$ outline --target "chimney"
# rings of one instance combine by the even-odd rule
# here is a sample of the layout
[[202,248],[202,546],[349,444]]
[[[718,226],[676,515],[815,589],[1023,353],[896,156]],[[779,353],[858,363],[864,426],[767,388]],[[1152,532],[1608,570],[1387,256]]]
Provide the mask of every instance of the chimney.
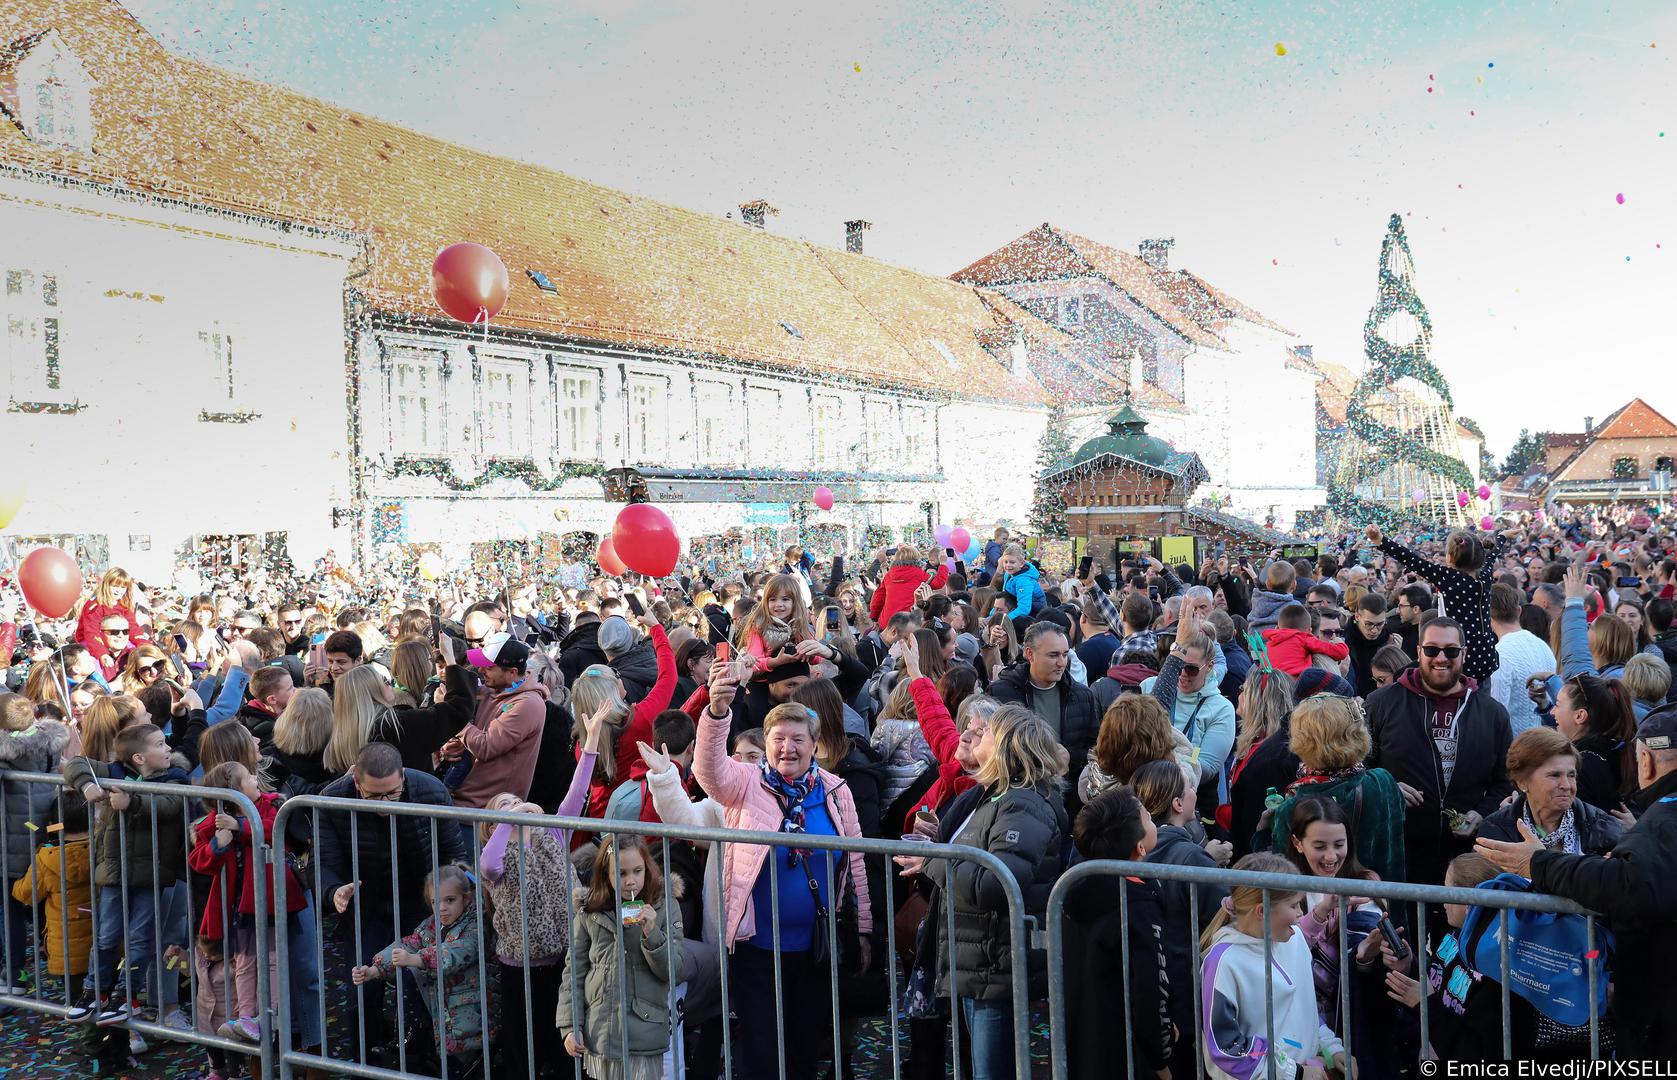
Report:
[[1584,419],[1584,433],[1588,434],[1593,431],[1593,416],[1586,415]]
[[1142,260],[1151,267],[1162,272],[1169,270],[1169,251],[1174,245],[1174,239],[1168,237],[1143,240],[1139,246],[1139,254]]
[[1299,360],[1305,362],[1313,362],[1313,345],[1299,345],[1293,347],[1292,351]]
[[743,222],[746,226],[761,229],[765,228],[766,217],[772,215],[778,215],[779,211],[765,200],[758,199],[741,204],[740,208]]
[[844,222],[846,250],[851,253],[863,254],[863,233],[871,227],[871,223],[860,219]]

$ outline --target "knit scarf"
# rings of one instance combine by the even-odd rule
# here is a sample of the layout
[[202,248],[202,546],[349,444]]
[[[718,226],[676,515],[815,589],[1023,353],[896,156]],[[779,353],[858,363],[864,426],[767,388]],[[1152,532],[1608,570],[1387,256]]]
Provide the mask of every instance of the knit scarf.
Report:
[[788,622],[768,616],[760,632],[760,636],[768,653],[772,655],[782,647],[790,642],[792,638],[792,629]]
[[1538,837],[1546,849],[1563,853],[1582,854],[1581,844],[1576,827],[1574,808],[1569,807],[1556,827],[1553,831],[1545,833],[1537,823],[1532,813],[1529,801],[1525,801],[1522,807],[1522,817],[1534,835]]
[[782,803],[783,815],[781,831],[789,833],[804,833],[805,804],[811,795],[821,791],[821,783],[818,770],[813,763],[801,778],[789,781],[766,761],[761,766],[764,782]]
[[1366,765],[1360,762],[1351,766],[1338,769],[1322,771],[1313,770],[1303,763],[1299,766],[1293,788],[1303,784],[1327,784],[1351,777],[1366,771]]

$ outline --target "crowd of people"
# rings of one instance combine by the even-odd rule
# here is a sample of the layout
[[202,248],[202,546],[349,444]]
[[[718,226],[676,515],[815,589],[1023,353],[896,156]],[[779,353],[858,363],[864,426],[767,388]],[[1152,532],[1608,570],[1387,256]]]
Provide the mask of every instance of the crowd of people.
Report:
[[[1677,925],[1677,554],[1672,515],[1610,506],[1522,517],[1500,532],[1387,536],[1378,528],[1322,540],[1315,559],[1214,551],[1197,567],[1111,552],[1073,568],[1042,565],[1001,528],[973,564],[905,543],[848,560],[791,547],[762,566],[687,566],[671,577],[488,588],[427,573],[363,596],[337,571],[251,590],[234,578],[199,596],[146,588],[112,567],[62,626],[0,609],[0,657],[13,661],[0,703],[0,769],[62,774],[65,789],[4,778],[6,935],[0,993],[26,994],[32,969],[51,973],[98,1067],[119,1072],[146,1046],[131,1017],[255,1045],[263,1036],[259,980],[287,995],[292,1047],[420,1074],[554,1076],[618,1079],[733,1076],[848,1077],[863,1020],[900,1006],[908,1075],[941,1078],[952,1064],[979,1080],[1014,1077],[1014,962],[1008,895],[991,862],[908,854],[922,840],[984,850],[1010,872],[1039,926],[1056,882],[1072,863],[1110,859],[1297,875],[1294,893],[1126,876],[1085,877],[1066,897],[1066,1030],[1072,1076],[1109,1075],[1124,1055],[1155,1076],[1256,1076],[1409,1075],[1423,1058],[1500,1059],[1504,1037],[1499,974],[1477,949],[1486,927],[1465,904],[1428,912],[1325,891],[1310,878],[1532,889],[1569,898],[1603,915],[1601,1053],[1632,1059],[1677,1057],[1677,1025],[1658,1003]],[[1513,998],[1510,1034],[1522,1055],[1563,1061],[1589,1053],[1590,1029],[1527,994]],[[597,833],[389,812],[393,803],[598,820]],[[763,843],[720,845],[634,836],[635,821],[760,831]],[[901,840],[894,859],[799,844],[807,836]],[[246,1069],[243,1055],[207,1050],[212,1080]],[[325,1000],[349,1002],[348,1035],[326,1030]],[[1043,953],[1029,948],[1024,985],[1045,997]],[[309,814],[281,810],[302,794],[345,800]],[[259,969],[284,935],[288,980]],[[265,889],[271,939],[259,943],[253,916]],[[1421,1046],[1420,1001],[1428,998],[1430,1047]],[[285,855],[263,861],[257,831]]]

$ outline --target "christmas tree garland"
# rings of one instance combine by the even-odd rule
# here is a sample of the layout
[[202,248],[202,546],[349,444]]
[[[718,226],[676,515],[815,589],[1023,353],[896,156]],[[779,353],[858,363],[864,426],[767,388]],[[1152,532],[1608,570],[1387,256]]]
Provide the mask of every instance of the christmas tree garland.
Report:
[[[1333,515],[1353,523],[1372,521],[1387,527],[1415,524],[1422,520],[1417,508],[1372,502],[1354,494],[1355,478],[1409,465],[1448,481],[1459,490],[1471,489],[1475,480],[1462,462],[1429,446],[1414,435],[1380,422],[1367,409],[1363,403],[1380,391],[1407,377],[1435,391],[1446,405],[1453,409],[1453,399],[1448,384],[1429,359],[1432,330],[1431,318],[1408,273],[1393,272],[1393,245],[1399,249],[1405,270],[1413,263],[1400,216],[1393,214],[1382,245],[1376,302],[1369,312],[1363,333],[1368,366],[1347,402],[1347,436],[1367,448],[1348,484],[1341,473],[1330,487],[1328,506]],[[1419,331],[1411,342],[1400,346],[1382,337],[1380,327],[1389,317],[1402,312],[1414,317]]]

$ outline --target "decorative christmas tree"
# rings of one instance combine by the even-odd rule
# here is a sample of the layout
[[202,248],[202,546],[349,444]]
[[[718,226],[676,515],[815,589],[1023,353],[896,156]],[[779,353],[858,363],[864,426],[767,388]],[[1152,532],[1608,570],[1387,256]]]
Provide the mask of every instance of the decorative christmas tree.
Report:
[[1066,506],[1059,491],[1042,483],[1042,477],[1063,466],[1072,454],[1073,448],[1067,424],[1066,410],[1062,404],[1054,403],[1048,414],[1045,429],[1040,439],[1037,460],[1037,481],[1029,519],[1031,531],[1040,538],[1063,538],[1069,536],[1065,519]]
[[1472,474],[1460,459],[1449,386],[1428,358],[1433,333],[1430,317],[1415,288],[1413,262],[1400,216],[1392,215],[1382,247],[1377,298],[1364,326],[1366,366],[1348,402],[1346,431],[1328,496],[1328,508],[1336,526],[1354,528],[1371,522],[1389,529],[1422,525],[1459,527],[1468,525],[1468,513],[1459,503],[1457,494],[1474,489]]

